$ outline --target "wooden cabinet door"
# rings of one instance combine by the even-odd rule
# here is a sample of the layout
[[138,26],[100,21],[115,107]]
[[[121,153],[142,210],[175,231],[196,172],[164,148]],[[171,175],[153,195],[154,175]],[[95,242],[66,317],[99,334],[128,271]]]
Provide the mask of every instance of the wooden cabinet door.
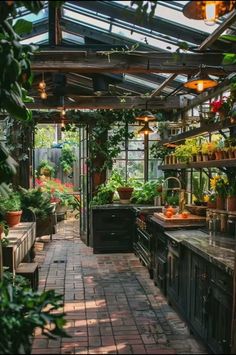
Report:
[[191,289],[190,312],[190,318],[191,324],[196,332],[205,339],[206,337],[207,311],[206,307],[208,299],[209,277],[207,268],[207,264],[204,259],[192,253],[191,262],[191,274],[190,285]]

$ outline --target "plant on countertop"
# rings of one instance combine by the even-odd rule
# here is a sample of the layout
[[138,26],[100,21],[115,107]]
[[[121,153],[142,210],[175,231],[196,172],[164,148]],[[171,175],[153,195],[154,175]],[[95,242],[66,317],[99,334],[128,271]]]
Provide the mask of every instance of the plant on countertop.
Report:
[[54,290],[50,290],[43,292],[35,292],[30,288],[26,279],[20,276],[13,277],[11,273],[5,272],[3,279],[0,285],[0,327],[1,331],[0,352],[2,354],[31,354],[33,335],[36,328],[42,329],[42,335],[54,340],[58,337],[69,337],[63,329],[66,322],[64,313],[58,313],[58,310],[63,306],[62,297],[61,295],[57,295]]
[[131,197],[131,202],[137,204],[148,204],[153,205],[154,203],[154,198],[157,196],[161,196],[161,190],[163,181],[162,177],[157,180],[150,181],[143,183],[136,183],[132,198]]
[[212,190],[216,192],[216,196],[217,195],[224,198],[228,195],[229,185],[228,181],[227,176],[223,175],[217,175],[210,179],[210,186]]
[[[9,240],[6,238],[9,233],[9,227],[8,223],[4,220],[1,220],[0,223],[0,241],[2,245],[3,246],[7,246],[9,244]],[[3,236],[2,237],[2,232],[5,235]]]
[[205,205],[206,205],[205,196],[206,196],[207,184],[207,178],[203,175],[200,179],[200,177],[195,175],[194,177],[193,175],[192,183],[194,199],[194,204],[198,206]]
[[59,159],[60,166],[62,167],[63,172],[67,174],[71,173],[73,169],[73,165],[76,160],[76,156],[74,152],[73,146],[72,146],[67,143],[65,144],[63,144],[63,146],[61,150],[61,156]]

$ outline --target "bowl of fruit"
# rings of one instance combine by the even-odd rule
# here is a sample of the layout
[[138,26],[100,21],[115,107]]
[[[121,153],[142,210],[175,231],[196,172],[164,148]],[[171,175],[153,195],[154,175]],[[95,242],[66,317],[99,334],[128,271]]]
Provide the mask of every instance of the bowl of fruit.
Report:
[[179,207],[169,205],[164,207],[163,207],[162,211],[164,215],[168,218],[170,218],[175,215],[178,214],[179,210]]

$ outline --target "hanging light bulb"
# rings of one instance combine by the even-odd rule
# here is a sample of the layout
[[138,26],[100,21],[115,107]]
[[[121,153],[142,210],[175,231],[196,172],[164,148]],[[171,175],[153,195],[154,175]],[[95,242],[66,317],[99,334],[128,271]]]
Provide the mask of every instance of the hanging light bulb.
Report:
[[218,82],[215,80],[210,78],[206,72],[205,74],[202,70],[202,68],[200,68],[200,71],[189,80],[185,83],[184,82],[184,87],[195,90],[198,92],[202,92],[207,89],[210,88],[212,88],[218,85]]
[[47,99],[47,94],[45,90],[43,90],[40,94],[41,99]]
[[217,19],[227,14],[233,10],[236,6],[236,1],[234,0],[231,0],[227,1],[191,1],[186,4],[183,8],[183,14],[187,17],[191,19],[200,20],[204,20],[205,24],[210,25],[214,25]]
[[44,73],[42,73],[42,79],[39,83],[38,85],[39,89],[44,90],[46,89],[46,84],[44,80]]
[[217,16],[216,15],[216,2],[214,1],[206,1],[205,12],[204,20],[205,24],[210,25],[210,26],[215,24]]
[[66,110],[63,106],[63,108],[61,112],[61,116],[65,116],[66,114]]

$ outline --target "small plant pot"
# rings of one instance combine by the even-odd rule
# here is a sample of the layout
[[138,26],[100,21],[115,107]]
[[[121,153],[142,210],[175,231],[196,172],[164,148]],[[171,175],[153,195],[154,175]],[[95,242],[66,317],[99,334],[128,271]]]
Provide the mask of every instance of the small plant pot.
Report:
[[228,196],[227,199],[227,211],[236,211],[236,196]]
[[119,187],[121,188],[117,188],[117,192],[118,192],[120,198],[120,202],[124,204],[129,203],[130,200],[134,189],[130,187]]
[[7,213],[6,211],[5,218],[9,226],[10,227],[11,227],[15,226],[19,224],[21,219],[22,211],[8,211]]
[[226,202],[225,198],[221,197],[222,196],[217,196],[216,199],[216,208],[219,210],[225,210],[226,208]]
[[208,154],[202,154],[203,160],[204,162],[209,160],[209,158]]
[[213,202],[209,201],[207,203],[207,207],[210,209],[216,209],[216,201]]

